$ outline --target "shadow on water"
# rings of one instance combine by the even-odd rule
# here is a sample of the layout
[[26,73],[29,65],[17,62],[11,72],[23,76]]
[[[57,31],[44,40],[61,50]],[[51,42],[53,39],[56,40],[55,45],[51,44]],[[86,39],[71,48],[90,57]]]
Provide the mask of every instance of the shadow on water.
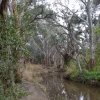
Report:
[[65,80],[62,78],[62,75],[56,74],[50,74],[52,75],[48,75],[44,77],[44,82],[43,82],[47,89],[47,90],[50,100],[100,100],[100,87],[95,87],[87,85],[81,84],[78,83]]

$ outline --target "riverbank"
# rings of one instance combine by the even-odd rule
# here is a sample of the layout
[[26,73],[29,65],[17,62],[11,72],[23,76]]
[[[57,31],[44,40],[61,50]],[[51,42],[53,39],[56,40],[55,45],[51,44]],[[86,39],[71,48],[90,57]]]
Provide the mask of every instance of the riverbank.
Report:
[[58,72],[59,73],[55,72],[57,73],[51,73],[44,77],[45,81],[44,79],[44,85],[45,85],[50,99],[48,100],[100,100],[100,88],[99,88],[95,86],[91,86],[86,84],[82,84],[78,82],[75,82],[63,79],[63,73],[58,74],[60,73]]
[[43,66],[39,65],[34,65],[30,63],[27,63],[24,72],[23,70],[23,74],[22,77],[23,75],[22,82],[23,86],[27,88],[27,91],[29,95],[27,95],[27,96],[20,99],[18,100],[48,100],[48,96],[47,96],[45,87],[40,83],[43,81],[42,74],[48,73],[47,72],[44,68],[43,70]]
[[82,83],[96,86],[100,86],[100,71],[97,71],[93,70],[95,71],[83,70],[81,73],[77,70],[79,69],[73,69],[73,71],[69,73],[64,75],[64,77],[65,79],[73,81]]
[[41,89],[38,85],[25,81],[24,80],[22,84],[27,88],[28,95],[25,97],[24,97],[21,99],[19,100],[48,100],[48,98],[45,92],[41,90]]
[[[68,91],[68,93],[74,90],[76,94],[76,89],[78,93],[80,91],[80,92],[79,96],[78,94],[77,96],[81,97],[83,95],[85,99],[86,98],[84,94],[88,94],[88,93],[85,88],[84,88],[85,90],[82,91],[81,92],[80,89],[81,87],[81,90],[83,89],[83,87],[83,86],[88,88],[88,86],[83,84],[79,84],[78,82],[84,83],[87,84],[87,82],[90,82],[86,80],[91,78],[88,77],[93,77],[95,75],[92,75],[93,73],[90,75],[90,72],[84,71],[81,74],[77,71],[79,70],[73,70],[72,72],[68,70],[66,79],[62,79],[64,78],[62,77],[66,78],[64,76],[64,72],[62,72],[63,70],[56,67],[57,66],[49,67],[51,66],[47,67],[47,66],[45,67],[41,65],[35,65],[28,63],[27,62],[26,68],[23,73],[23,80],[22,84],[26,86],[27,88],[27,92],[30,94],[25,97],[19,100],[52,100],[56,99],[54,100],[59,100],[59,97],[62,100],[65,98],[68,98],[68,100],[70,99],[70,96],[69,97],[65,95],[69,95],[72,94],[73,93],[67,94]],[[95,99],[93,100],[99,100],[98,98],[94,96]],[[71,81],[65,80],[67,79],[71,80]],[[94,94],[91,94],[92,92],[89,94],[91,95],[93,95]],[[74,97],[71,95],[71,96],[73,99]],[[91,89],[91,86],[89,85],[90,87],[89,88]],[[75,82],[71,82],[73,81],[77,81]],[[83,92],[83,94],[82,95],[81,93]],[[92,83],[91,80],[90,83]],[[97,90],[96,88],[95,92]],[[91,91],[93,91],[92,90],[88,90]],[[84,93],[84,91],[86,92],[86,93]],[[97,95],[99,93],[98,91]],[[93,85],[94,85],[94,84],[90,84]],[[75,87],[77,86],[78,88]],[[89,74],[89,76],[87,75]],[[94,83],[94,81],[92,82]],[[94,87],[93,89],[95,89]]]
[[29,95],[19,100],[48,100],[48,93],[46,91],[46,87],[42,84],[43,80],[43,76],[45,76],[49,74],[54,72],[59,71],[56,67],[52,66],[53,67],[47,66],[46,67],[41,65],[36,65],[29,63],[27,63],[26,66],[25,71],[24,69],[22,83],[27,89],[27,93],[28,91]]

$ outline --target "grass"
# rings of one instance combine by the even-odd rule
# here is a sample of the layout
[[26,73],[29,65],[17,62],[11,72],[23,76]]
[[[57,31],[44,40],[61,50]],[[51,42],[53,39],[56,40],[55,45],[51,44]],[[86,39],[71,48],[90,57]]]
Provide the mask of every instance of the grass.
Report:
[[[67,74],[65,75],[70,75],[70,80],[71,80],[83,83],[92,83],[93,82],[97,84],[97,83],[100,84],[99,81],[100,83],[100,66],[95,66],[93,71],[92,71],[85,69],[82,70],[82,73],[79,72],[79,69],[75,66],[76,65],[71,62],[69,68],[68,66],[64,67],[67,69],[65,69]],[[85,68],[84,66],[83,68]]]
[[30,94],[28,93],[26,88],[22,85],[21,84],[17,84],[12,88],[13,87],[7,88],[5,92],[3,90],[3,86],[4,85],[0,84],[0,100],[19,100],[19,99],[28,95]]
[[73,60],[69,62],[69,64],[64,66],[64,70],[66,74],[68,74],[72,73],[73,75],[71,76],[74,76],[76,70],[77,70],[75,62]]
[[[32,83],[33,85],[33,83],[41,88],[41,90],[45,92],[46,90],[46,88],[40,83],[42,79],[41,75],[41,71],[45,72],[45,68],[44,70],[41,65],[35,65],[28,63],[27,62],[26,67],[23,72],[23,80],[27,81],[28,83]],[[14,88],[12,89],[13,88],[8,88],[6,92],[6,96],[5,94],[4,96],[3,85],[0,81],[0,100],[19,100],[21,98],[25,97],[30,94],[29,91],[27,93],[27,89],[23,86],[20,84],[16,84]]]
[[[43,80],[41,73],[45,73],[45,69],[41,67],[43,66],[41,65],[37,65],[29,63],[28,64],[27,62],[26,67],[23,73],[23,79],[29,82],[33,83],[41,88],[43,92],[44,91],[45,93],[46,89],[41,83]],[[49,73],[50,72],[51,74],[51,69],[50,71],[46,71]]]
[[16,97],[20,98],[28,96],[28,95],[31,93],[27,92],[27,88],[24,86],[20,84],[16,84],[15,93]]
[[[80,72],[79,74],[79,70],[77,68],[73,68],[71,75],[71,80],[83,83],[88,83],[96,85],[98,84],[99,86],[100,78],[100,71],[94,70],[95,71],[91,71],[84,69],[81,74]],[[92,83],[93,82],[95,83]]]
[[[37,81],[41,78],[39,76],[41,72],[39,70],[41,69],[41,65],[34,65],[30,63],[28,63],[27,62],[26,67],[23,73],[23,79],[29,82],[33,82],[32,83],[37,80]],[[37,79],[37,77],[38,77],[38,78]]]
[[73,68],[72,72],[71,73],[71,78],[76,77],[79,73],[79,72],[78,68]]
[[94,69],[94,71],[100,71],[100,66],[95,66]]
[[88,80],[93,80],[100,81],[100,71],[91,71],[85,70],[85,75]]

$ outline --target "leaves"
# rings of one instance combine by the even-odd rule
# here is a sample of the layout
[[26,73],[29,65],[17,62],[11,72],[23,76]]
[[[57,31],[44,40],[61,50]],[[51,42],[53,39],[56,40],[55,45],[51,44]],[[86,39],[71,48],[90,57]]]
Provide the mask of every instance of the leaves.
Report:
[[93,0],[93,2],[95,5],[99,5],[100,4],[100,0]]
[[[16,27],[17,21],[13,18],[15,17],[10,16],[12,17],[7,17],[5,21],[5,23],[0,23],[0,81],[3,85],[4,89],[3,87],[3,91],[4,91],[2,94],[3,96],[5,91],[6,95],[8,92],[7,93],[8,86],[11,90],[10,89],[10,94],[12,94],[12,98],[13,96],[13,89],[10,88],[13,88],[13,84],[15,81],[15,73],[14,71],[19,67],[18,60],[22,59],[27,53],[27,48],[25,42],[25,34],[21,35],[19,30]],[[9,99],[9,94],[8,97]],[[11,99],[14,100],[13,98]]]

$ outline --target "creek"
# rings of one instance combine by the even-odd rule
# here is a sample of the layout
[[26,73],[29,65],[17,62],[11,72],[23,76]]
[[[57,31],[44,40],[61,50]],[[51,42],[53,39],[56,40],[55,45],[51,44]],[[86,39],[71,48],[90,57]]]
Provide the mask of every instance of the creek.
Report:
[[100,100],[100,87],[92,86],[84,84],[74,82],[63,79],[63,78],[62,74],[56,73],[57,74],[53,74],[45,75],[43,83],[45,86],[46,87],[49,98],[49,100]]

